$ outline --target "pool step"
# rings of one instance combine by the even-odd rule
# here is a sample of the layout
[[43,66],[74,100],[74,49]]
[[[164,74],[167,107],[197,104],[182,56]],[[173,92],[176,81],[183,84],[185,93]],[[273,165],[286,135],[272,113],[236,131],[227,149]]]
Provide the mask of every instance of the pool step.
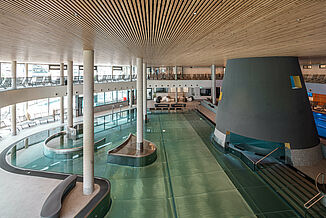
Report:
[[267,163],[269,164],[264,164],[259,167],[258,174],[277,192],[303,217],[326,217],[326,208],[319,202],[309,209],[305,209],[303,205],[318,193],[314,185],[304,177],[285,165],[277,163]]

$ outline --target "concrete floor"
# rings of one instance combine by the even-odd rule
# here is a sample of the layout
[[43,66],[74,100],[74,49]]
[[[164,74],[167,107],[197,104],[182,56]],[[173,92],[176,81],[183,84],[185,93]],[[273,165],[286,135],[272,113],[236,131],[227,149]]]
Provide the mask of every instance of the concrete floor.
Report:
[[61,180],[52,179],[20,175],[9,173],[0,169],[0,210],[1,212],[0,217],[20,218],[23,217],[39,217],[41,210],[42,206],[48,195],[61,181]]
[[60,218],[66,218],[75,217],[78,213],[78,212],[84,208],[95,195],[99,192],[100,188],[100,186],[96,184],[94,186],[94,192],[90,195],[83,195],[83,186],[81,182],[77,182],[75,187],[66,197],[63,203],[62,210],[61,208]]

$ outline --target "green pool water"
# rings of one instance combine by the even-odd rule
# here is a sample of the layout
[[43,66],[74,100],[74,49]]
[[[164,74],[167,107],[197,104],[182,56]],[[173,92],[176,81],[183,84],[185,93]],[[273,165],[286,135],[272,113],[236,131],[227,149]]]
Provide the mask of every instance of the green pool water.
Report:
[[[112,185],[111,197],[112,201],[112,206],[106,217],[138,217],[142,218],[153,217],[243,217],[296,217],[294,211],[280,198],[254,173],[239,160],[231,155],[222,153],[215,149],[210,140],[210,136],[214,129],[213,125],[194,111],[186,113],[154,114],[149,115],[149,121],[145,126],[145,139],[152,141],[158,148],[158,158],[152,165],[141,168],[135,168],[110,164],[107,163],[107,150],[117,146],[127,138],[130,132],[135,133],[136,122],[123,123],[124,125],[97,132],[96,137],[107,137],[109,145],[95,152],[95,176],[109,179]],[[49,171],[82,174],[82,156],[69,160],[61,160],[49,159],[43,155],[41,142],[24,149],[18,150],[13,164],[24,168]]]

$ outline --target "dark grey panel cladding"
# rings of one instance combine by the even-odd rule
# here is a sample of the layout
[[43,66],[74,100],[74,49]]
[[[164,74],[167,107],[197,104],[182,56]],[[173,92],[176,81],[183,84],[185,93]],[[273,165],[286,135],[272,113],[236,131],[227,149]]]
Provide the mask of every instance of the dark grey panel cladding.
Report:
[[[304,82],[297,57],[263,57],[261,58],[245,58],[228,60],[222,87],[222,100],[219,104],[216,117],[216,128],[222,132],[230,131],[245,136],[269,141],[282,142],[291,142],[291,149],[299,149],[313,147],[319,143],[319,139],[317,133]],[[298,89],[292,89],[290,76],[300,76],[302,88]]]

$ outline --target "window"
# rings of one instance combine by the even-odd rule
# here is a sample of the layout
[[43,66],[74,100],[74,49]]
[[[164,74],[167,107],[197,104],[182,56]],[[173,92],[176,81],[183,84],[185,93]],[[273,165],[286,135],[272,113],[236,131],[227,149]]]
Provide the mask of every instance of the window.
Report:
[[292,89],[298,89],[302,88],[301,81],[299,76],[290,76],[291,81]]
[[319,67],[321,69],[326,69],[326,64],[320,64]]
[[312,69],[312,65],[303,65],[303,69]]

